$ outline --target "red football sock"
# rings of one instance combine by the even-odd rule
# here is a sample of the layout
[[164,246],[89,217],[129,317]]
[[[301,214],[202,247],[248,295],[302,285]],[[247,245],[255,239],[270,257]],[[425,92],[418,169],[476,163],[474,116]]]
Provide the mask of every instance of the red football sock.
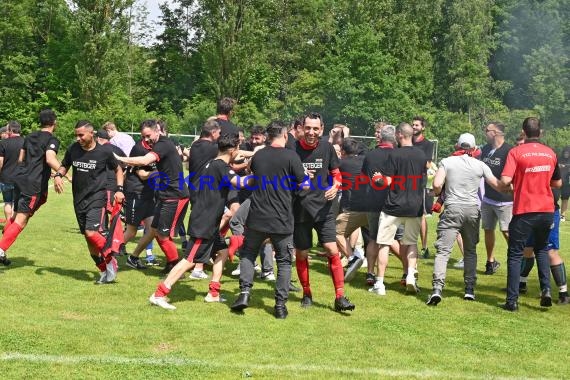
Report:
[[86,235],[85,237],[88,243],[89,243],[93,246],[100,252],[102,251],[104,247],[106,242],[106,238],[98,232],[89,236]]
[[156,291],[155,292],[154,296],[157,297],[163,297],[169,294],[171,290],[171,289],[166,286],[162,281],[158,286]]
[[179,259],[178,252],[177,248],[174,242],[169,238],[163,240],[159,240],[157,237],[158,246],[159,245],[161,249],[164,253],[168,263],[173,262],[178,260]]
[[235,255],[235,254],[243,244],[244,240],[244,236],[242,235],[234,235],[230,236],[230,242],[228,250],[229,259],[233,262]]
[[336,297],[344,296],[344,274],[342,264],[340,258],[338,254],[334,254],[333,256],[328,257],[329,268],[335,289]]
[[298,257],[296,259],[296,268],[299,280],[302,286],[303,290],[303,294],[310,296],[312,295],[310,287],[309,279],[308,260]]
[[97,257],[92,256],[92,257],[94,260],[96,265],[100,271],[101,272],[105,272],[106,270],[106,263],[104,259],[101,256]]
[[0,242],[0,247],[3,251],[7,251],[14,242],[23,229],[18,223],[12,222],[8,227],[4,229],[4,233]]
[[222,283],[218,282],[211,281],[209,284],[209,293],[214,297],[215,297],[219,296],[219,292],[221,288],[221,284]]
[[14,222],[13,218],[8,218],[6,221],[5,225],[4,226],[3,233],[7,230],[10,225]]

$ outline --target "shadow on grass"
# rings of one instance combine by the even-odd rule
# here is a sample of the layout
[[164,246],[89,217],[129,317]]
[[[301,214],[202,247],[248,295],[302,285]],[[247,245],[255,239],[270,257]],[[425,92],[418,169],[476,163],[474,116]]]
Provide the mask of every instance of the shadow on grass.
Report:
[[93,282],[99,279],[99,276],[93,271],[84,270],[68,269],[57,267],[45,267],[37,267],[36,272],[35,270],[36,275],[44,275],[46,272],[55,274],[61,276],[72,278],[76,280],[85,282],[86,281]]

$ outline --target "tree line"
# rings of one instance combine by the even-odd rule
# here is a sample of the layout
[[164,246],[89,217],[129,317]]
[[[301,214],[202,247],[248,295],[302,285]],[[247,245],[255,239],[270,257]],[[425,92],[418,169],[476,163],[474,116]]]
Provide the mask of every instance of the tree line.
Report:
[[50,106],[59,114],[58,136],[66,143],[72,141],[74,122],[85,117],[98,125],[111,119],[123,130],[137,130],[138,123],[149,116],[166,120],[172,132],[195,133],[206,118],[214,114],[216,100],[227,95],[238,100],[234,121],[245,129],[277,119],[290,120],[308,110],[321,111],[329,128],[335,122],[349,125],[355,135],[372,135],[372,123],[383,120],[397,123],[422,114],[429,122],[427,135],[440,141],[440,156],[449,153],[459,132],[472,131],[483,142],[482,126],[490,120],[501,120],[508,126],[508,139],[513,142],[523,118],[534,114],[542,119],[548,143],[559,148],[570,138],[569,34],[570,0],[177,0],[169,7],[161,4],[163,33],[152,39],[155,28],[148,20],[148,13],[140,1],[131,0],[4,0],[0,12],[0,121],[19,120],[27,132],[36,128],[38,110]]

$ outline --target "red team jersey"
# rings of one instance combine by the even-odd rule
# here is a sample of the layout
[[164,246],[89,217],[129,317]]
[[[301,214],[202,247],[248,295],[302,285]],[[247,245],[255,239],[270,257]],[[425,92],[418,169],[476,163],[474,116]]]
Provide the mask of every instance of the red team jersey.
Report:
[[529,142],[513,148],[509,151],[503,171],[502,176],[512,177],[512,181],[514,189],[513,215],[538,212],[554,212],[554,204],[552,191],[550,185],[550,181],[560,179],[560,173],[558,169],[556,154],[547,146],[538,142]]

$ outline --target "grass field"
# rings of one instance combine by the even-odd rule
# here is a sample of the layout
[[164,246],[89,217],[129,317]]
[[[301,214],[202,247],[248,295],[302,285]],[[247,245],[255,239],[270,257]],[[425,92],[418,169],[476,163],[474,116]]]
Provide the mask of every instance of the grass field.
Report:
[[[539,308],[537,270],[531,274],[528,294],[521,297],[519,313],[508,313],[498,307],[505,299],[500,289],[506,285],[506,248],[502,238],[498,239],[498,260],[504,263],[495,276],[485,276],[480,269],[475,303],[463,301],[462,271],[450,267],[443,301],[436,309],[425,306],[431,282],[432,258],[419,263],[421,293],[417,296],[405,295],[399,284],[401,272],[398,261],[392,257],[386,281],[388,294],[384,297],[369,294],[364,283],[364,268],[347,287],[347,294],[357,306],[352,314],[337,314],[332,309],[334,294],[325,261],[315,256],[310,267],[315,306],[306,310],[299,308],[300,294],[292,294],[289,303],[289,318],[277,321],[272,317],[273,293],[272,283],[256,282],[250,308],[242,316],[230,313],[228,305],[203,303],[209,282],[188,280],[179,283],[170,296],[178,310],[170,312],[149,305],[147,299],[160,279],[159,268],[140,272],[121,266],[117,283],[104,286],[94,286],[97,274],[75,222],[69,185],[64,196],[53,193],[8,253],[13,262],[10,268],[0,267],[0,377],[6,379],[31,378],[267,378],[569,378],[568,356],[570,349],[570,307]],[[228,275],[236,264],[229,264],[222,280],[222,294],[232,302],[238,291],[238,281]],[[570,223],[562,224],[562,247],[570,247]],[[430,247],[433,242],[437,218],[430,218]],[[484,268],[483,246],[481,242],[479,268]]]

